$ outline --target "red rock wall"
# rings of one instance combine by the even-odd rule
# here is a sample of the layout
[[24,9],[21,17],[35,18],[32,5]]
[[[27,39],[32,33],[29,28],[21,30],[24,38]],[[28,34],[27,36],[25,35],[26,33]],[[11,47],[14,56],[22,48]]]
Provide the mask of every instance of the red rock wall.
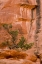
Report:
[[[14,26],[13,29],[19,29],[23,33],[24,36],[27,39],[28,42],[39,42],[39,44],[41,48],[41,45],[42,45],[42,0],[40,0],[40,11],[39,10],[37,11],[37,8],[33,9],[31,13],[31,10],[28,9],[24,9],[24,10],[20,9],[21,8],[13,4],[18,4],[20,2],[20,0],[4,0],[2,1],[2,0],[0,0],[1,2],[0,3],[2,4],[0,5],[0,23],[12,23],[13,26]],[[21,21],[21,22],[17,20],[17,17],[20,17],[20,16],[24,18],[27,18],[28,19],[29,18],[29,21],[26,22],[23,22]],[[4,37],[2,38],[2,36],[1,35],[3,35],[4,32],[6,33],[6,31],[2,30],[2,32],[0,31],[0,37],[1,37],[0,39],[0,43],[2,41],[2,39],[4,39]],[[32,4],[34,5],[34,4],[37,4],[36,0],[28,0],[29,3],[30,4],[32,5]],[[39,26],[40,28],[39,29],[37,28],[38,17],[40,20],[39,20],[39,24],[40,26]],[[32,17],[31,15],[32,15],[32,12],[33,12],[33,19],[32,22],[30,22],[31,20],[30,20]],[[37,29],[38,29],[38,32],[40,30],[40,33],[36,34]],[[37,13],[39,14],[39,12],[40,12],[40,15],[37,15]],[[39,3],[38,3],[38,7],[39,7]],[[19,26],[15,24],[19,24]],[[4,36],[6,36],[5,34]],[[38,41],[36,41],[37,39]],[[19,28],[19,27],[21,27]],[[39,11],[39,12],[38,11]],[[27,14],[26,14],[27,13]],[[15,22],[16,21],[16,22]],[[18,26],[18,27],[17,26]],[[3,32],[3,33],[2,33]]]

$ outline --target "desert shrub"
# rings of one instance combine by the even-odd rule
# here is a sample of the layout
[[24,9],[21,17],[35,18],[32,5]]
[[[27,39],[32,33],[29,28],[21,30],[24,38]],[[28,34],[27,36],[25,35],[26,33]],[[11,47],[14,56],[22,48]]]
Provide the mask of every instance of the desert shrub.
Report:
[[12,37],[12,42],[15,43],[18,35],[18,31],[16,30],[14,31],[10,31],[9,33]]
[[7,46],[6,42],[2,42],[1,45],[2,46]]
[[10,45],[9,42],[10,41],[3,42],[3,45],[6,46],[6,44],[9,48],[10,49],[20,48],[23,49],[23,48],[27,50],[28,49],[32,48],[33,44],[34,43],[30,43],[28,44],[27,45],[26,40],[23,35],[19,40],[18,44],[16,44],[18,34],[19,34],[18,30],[9,30],[12,28],[12,24],[3,24],[3,26],[11,36],[11,42],[14,44]]
[[26,39],[23,37],[22,36],[18,44],[17,45],[18,48],[22,48],[26,50],[32,48],[32,47],[34,44],[35,43],[31,43],[27,44],[27,42],[25,45]]
[[24,37],[21,37],[21,38],[18,44],[16,45],[21,48],[23,47],[26,40]]
[[3,24],[3,27],[6,29],[8,29],[8,24]]
[[26,49],[31,49],[34,44],[35,43],[30,43],[28,44],[24,44],[23,48]]
[[12,24],[9,24],[9,28],[12,28]]

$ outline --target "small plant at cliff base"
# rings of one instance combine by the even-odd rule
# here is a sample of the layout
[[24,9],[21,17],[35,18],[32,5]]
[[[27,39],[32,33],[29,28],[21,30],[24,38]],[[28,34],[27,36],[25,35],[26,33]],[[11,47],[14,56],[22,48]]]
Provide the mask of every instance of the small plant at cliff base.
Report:
[[9,49],[21,48],[22,50],[23,48],[27,50],[28,49],[30,49],[33,45],[33,43],[27,44],[25,44],[26,40],[23,36],[20,38],[22,39],[20,39],[18,44],[16,44],[18,34],[18,30],[13,31],[8,29],[12,28],[12,25],[10,24],[3,24],[3,26],[11,36],[13,38],[11,40],[13,44],[11,45],[10,46],[9,41],[6,41],[6,44],[4,42],[3,45],[6,45],[10,48]]

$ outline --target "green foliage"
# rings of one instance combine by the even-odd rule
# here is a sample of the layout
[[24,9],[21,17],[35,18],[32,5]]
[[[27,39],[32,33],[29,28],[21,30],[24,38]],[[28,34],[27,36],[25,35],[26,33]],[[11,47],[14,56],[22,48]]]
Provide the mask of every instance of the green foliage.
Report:
[[3,43],[0,45],[5,46],[7,45],[6,42],[1,42]]
[[25,44],[26,40],[24,37],[21,37],[21,38],[18,44],[17,45],[18,48],[22,48],[26,50],[32,48],[32,45],[33,47],[34,43]]
[[8,29],[8,24],[3,24],[3,27],[6,29]]
[[[2,43],[3,46],[8,46],[9,47],[9,49],[20,48],[23,49],[23,48],[27,50],[28,49],[32,48],[33,45],[33,43],[30,43],[28,44],[26,43],[26,39],[22,36],[19,41],[17,45],[16,42],[17,41],[17,36],[18,36],[18,30],[13,30],[13,31],[12,30],[8,30],[12,28],[12,25],[11,24],[3,24],[3,26],[11,36],[12,38],[11,38],[11,42],[14,43],[11,45],[9,44],[9,41],[7,41]],[[26,43],[26,44],[25,44]]]
[[12,28],[12,24],[3,24],[3,26],[6,30],[9,26],[9,28]]
[[22,36],[21,38],[18,44],[17,43],[18,47],[22,48],[24,44],[25,40],[24,36],[23,38]]
[[9,32],[13,37],[14,35],[14,37],[18,35],[18,31],[16,30],[15,31],[11,31]]
[[12,37],[12,42],[14,43],[16,40],[18,35],[18,31],[16,30],[14,31],[10,31],[9,33]]
[[35,43],[30,43],[28,44],[24,44],[23,48],[26,49],[31,49],[34,44]]
[[9,24],[9,28],[12,28],[12,24]]
[[4,41],[6,42],[2,42],[1,46],[5,47],[5,46],[9,47],[10,50],[11,48],[11,47],[9,43],[9,41]]

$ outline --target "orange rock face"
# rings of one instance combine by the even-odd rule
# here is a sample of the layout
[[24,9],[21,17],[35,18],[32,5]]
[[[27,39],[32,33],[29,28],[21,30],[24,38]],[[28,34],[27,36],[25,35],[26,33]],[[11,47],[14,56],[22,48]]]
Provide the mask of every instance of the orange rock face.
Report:
[[[23,63],[25,64],[29,63],[27,64],[32,64],[32,62],[35,62],[37,61],[37,57],[34,55],[24,53],[26,52],[21,51],[21,52],[14,50],[5,50],[7,51],[0,52],[0,59],[6,59],[4,58],[9,59],[15,59],[16,60],[23,59],[27,60],[27,62],[24,61]],[[31,62],[28,61],[29,59]]]
[[0,59],[5,58],[10,59],[8,58],[19,59],[25,59],[27,55],[26,53],[17,51],[15,50],[6,50],[8,51],[1,52],[0,55]]
[[[13,4],[18,4],[20,2],[20,0],[0,0],[0,23],[7,23],[7,24],[12,23],[13,26],[14,26],[13,29],[14,30],[14,28],[20,30],[21,33],[24,33],[22,34],[28,40],[28,42],[36,42],[38,44],[38,49],[40,47],[40,50],[39,51],[40,51],[40,54],[42,52],[42,0],[40,0],[40,2],[38,1],[38,3],[36,2],[36,0],[34,1],[34,0],[27,0],[28,3],[31,4],[32,7],[32,3],[33,5],[37,3],[39,5],[33,9],[34,9],[31,11],[31,9],[30,9],[31,7],[28,9],[27,7],[25,10],[24,8],[21,8]],[[38,59],[36,57],[35,55],[29,55],[29,56],[26,56],[26,54],[20,53],[14,51],[5,51],[6,52],[0,53],[0,58],[8,58],[9,57],[12,56],[13,58],[15,57],[15,58],[23,58],[23,59],[26,58],[27,60],[30,60],[34,62]],[[7,33],[7,31],[5,30],[0,26],[0,44],[1,42],[6,41],[7,37],[11,38],[10,35]],[[16,22],[18,24],[19,23],[19,20],[17,20],[18,17],[22,17],[27,19],[29,18],[30,19],[29,21],[32,21],[32,22],[28,22],[28,21],[24,22],[22,20],[20,24],[20,26],[17,25],[15,25]],[[33,16],[31,12],[33,12]],[[26,64],[25,62],[24,64]],[[25,0],[26,3],[26,0]],[[32,18],[31,15],[32,15]],[[15,21],[17,21],[15,22]],[[22,26],[22,28],[21,27]],[[16,57],[16,56],[18,56]],[[32,19],[32,20],[31,20]],[[25,21],[25,20],[24,20]],[[14,25],[15,25],[15,26]],[[18,26],[18,27],[17,27]],[[28,62],[27,63],[28,63]]]

